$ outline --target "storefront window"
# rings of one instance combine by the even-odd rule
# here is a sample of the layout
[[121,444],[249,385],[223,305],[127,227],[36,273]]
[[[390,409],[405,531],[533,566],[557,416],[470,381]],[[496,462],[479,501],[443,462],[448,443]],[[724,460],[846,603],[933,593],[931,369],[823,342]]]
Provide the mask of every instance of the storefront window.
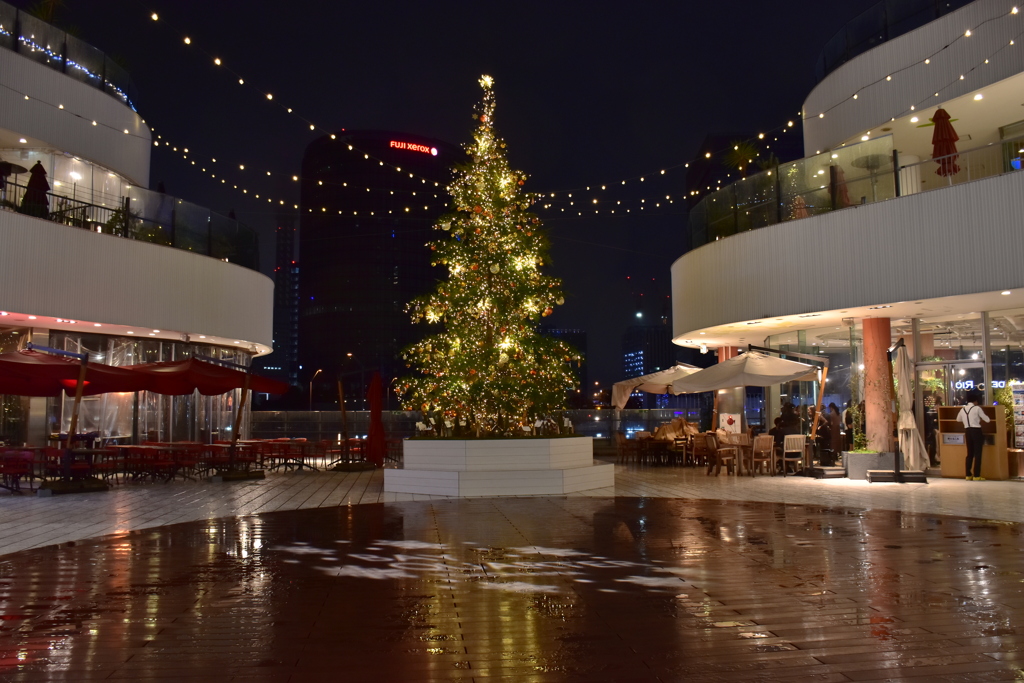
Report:
[[[7,395],[0,395],[0,445],[21,445],[27,441],[27,429],[29,406],[29,401],[27,397]],[[5,353],[21,350],[27,340],[28,330],[19,328],[0,327],[0,353]]]
[[[79,432],[94,432],[104,438],[145,441],[195,441],[205,443],[231,439],[236,407],[241,397],[241,390],[235,390],[222,395],[203,396],[196,393],[185,396],[165,396],[148,392],[103,394],[83,399],[79,417]],[[76,353],[88,353],[91,361],[117,366],[156,362],[182,360],[198,356],[210,357],[249,366],[250,355],[240,350],[162,340],[137,340],[129,338],[56,332],[51,334],[51,346]],[[51,399],[52,424],[59,424],[61,433],[65,433],[70,426],[73,397]],[[248,428],[248,414],[243,416],[242,432]],[[137,411],[137,420],[132,420]]]

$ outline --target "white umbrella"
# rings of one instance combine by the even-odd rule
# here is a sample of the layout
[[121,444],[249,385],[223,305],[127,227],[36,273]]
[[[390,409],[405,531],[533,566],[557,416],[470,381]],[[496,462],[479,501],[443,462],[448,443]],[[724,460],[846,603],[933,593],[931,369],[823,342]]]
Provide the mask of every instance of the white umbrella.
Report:
[[894,364],[900,410],[897,423],[899,439],[899,445],[908,469],[925,471],[928,465],[925,445],[918,430],[912,409],[914,400],[912,387],[913,367],[905,346],[899,346]]
[[698,367],[680,363],[670,368],[646,375],[622,381],[613,385],[612,394],[612,403],[615,408],[620,409],[624,408],[633,392],[639,390],[647,393],[662,394],[670,393],[674,394],[679,392],[672,391],[673,382],[677,380],[699,371]]
[[696,393],[743,386],[768,386],[796,380],[817,380],[819,370],[814,366],[780,358],[756,351],[747,352],[676,381],[672,385],[673,393]]

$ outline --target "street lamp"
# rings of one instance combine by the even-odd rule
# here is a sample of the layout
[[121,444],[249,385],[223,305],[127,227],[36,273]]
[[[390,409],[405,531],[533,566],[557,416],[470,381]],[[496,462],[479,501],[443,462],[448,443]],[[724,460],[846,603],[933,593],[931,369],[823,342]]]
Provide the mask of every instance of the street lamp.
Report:
[[312,412],[312,394],[313,382],[318,374],[322,372],[322,369],[318,369],[311,378],[309,382],[309,411]]

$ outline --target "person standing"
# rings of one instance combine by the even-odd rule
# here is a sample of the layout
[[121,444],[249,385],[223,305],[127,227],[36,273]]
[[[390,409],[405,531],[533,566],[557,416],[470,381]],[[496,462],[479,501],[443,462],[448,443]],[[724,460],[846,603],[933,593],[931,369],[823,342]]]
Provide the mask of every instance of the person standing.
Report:
[[965,427],[965,437],[967,452],[965,467],[966,480],[983,481],[985,480],[981,475],[981,462],[984,439],[981,427],[982,422],[989,422],[990,418],[986,415],[983,409],[976,403],[981,399],[977,391],[967,394],[968,403],[959,410],[957,418]]

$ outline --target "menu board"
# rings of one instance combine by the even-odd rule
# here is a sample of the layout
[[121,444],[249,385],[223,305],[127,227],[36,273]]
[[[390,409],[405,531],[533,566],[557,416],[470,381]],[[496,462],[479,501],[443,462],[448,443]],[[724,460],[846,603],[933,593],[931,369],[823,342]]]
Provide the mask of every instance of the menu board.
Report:
[[1014,442],[1015,448],[1024,448],[1024,384],[1017,384],[1012,387],[1014,430]]

